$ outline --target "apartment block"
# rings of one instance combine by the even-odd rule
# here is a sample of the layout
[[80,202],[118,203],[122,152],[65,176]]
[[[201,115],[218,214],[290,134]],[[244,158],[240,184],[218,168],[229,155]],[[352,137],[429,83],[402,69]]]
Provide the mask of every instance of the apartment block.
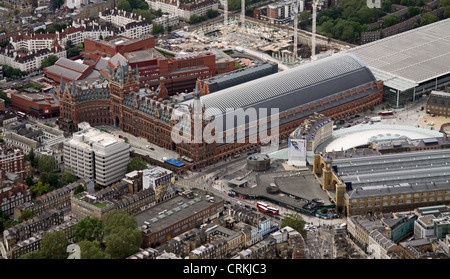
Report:
[[8,148],[4,145],[0,143],[0,169],[10,173],[14,173],[24,178],[25,174],[25,164],[24,155],[23,151],[19,148]]
[[3,243],[6,250],[10,250],[14,245],[33,236],[33,235],[42,231],[46,231],[51,227],[60,224],[64,222],[64,213],[60,210],[52,209],[44,212],[38,215],[35,215],[34,217],[8,229],[3,232]]
[[0,248],[3,258],[8,259],[19,259],[22,255],[42,249],[41,248],[41,242],[45,234],[52,232],[61,231],[63,232],[70,243],[74,242],[74,238],[73,231],[74,225],[79,221],[73,218],[65,222],[54,225],[46,229],[44,229],[32,234],[32,236],[26,239],[20,241],[10,246],[6,247],[4,243],[0,243]]
[[56,209],[61,210],[70,208],[70,201],[71,193],[75,190],[78,185],[82,185],[86,188],[87,183],[90,181],[86,179],[80,179],[75,182],[53,191],[40,196],[33,200],[25,203],[21,205],[14,208],[14,218],[17,219],[19,218],[23,210],[28,209],[32,211],[34,215],[38,215],[50,209]]
[[19,206],[27,202],[30,202],[32,198],[32,194],[31,191],[27,185],[17,182],[15,182],[10,190],[0,192],[0,207],[2,211],[9,215],[11,215],[14,213],[15,207]]

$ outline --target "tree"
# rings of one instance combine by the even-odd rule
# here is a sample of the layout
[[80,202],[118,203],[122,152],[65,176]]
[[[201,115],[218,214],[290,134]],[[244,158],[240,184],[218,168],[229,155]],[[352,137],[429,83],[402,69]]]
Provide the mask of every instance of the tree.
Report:
[[159,24],[154,24],[152,28],[152,33],[153,35],[162,34],[164,33],[164,29],[163,25]]
[[300,27],[304,27],[308,25],[311,15],[312,14],[308,11],[304,11],[300,13],[299,18],[299,23]]
[[54,64],[59,58],[55,55],[49,55],[49,56],[42,60],[41,65],[41,69],[48,67],[52,65],[54,65]]
[[200,20],[199,16],[195,14],[192,14],[190,17],[189,23],[193,24],[199,22]]
[[411,6],[409,8],[408,6],[408,11],[407,13],[408,17],[412,17],[416,15],[420,14],[421,10],[419,7]]
[[436,16],[431,14],[426,13],[421,16],[420,26],[424,26],[428,24],[430,24],[439,20]]
[[24,209],[21,214],[19,218],[18,219],[18,220],[20,223],[26,220],[30,219],[34,217],[34,215],[32,211],[28,209]]
[[111,259],[111,256],[103,251],[98,241],[89,241],[85,240],[78,243],[81,253],[81,259]]
[[37,167],[40,173],[49,173],[55,170],[57,165],[56,160],[54,157],[47,155],[43,155],[39,157]]
[[30,186],[30,188],[35,197],[37,197],[47,192],[50,186],[50,184],[49,183],[45,183],[41,181],[40,180],[37,184],[37,185]]
[[5,102],[5,104],[9,104],[11,103],[11,99],[7,96],[7,93],[1,90],[0,91],[0,99],[3,99]]
[[447,5],[444,9],[444,18],[450,18],[450,4],[448,7]]
[[391,15],[387,17],[386,17],[383,22],[383,27],[386,28],[394,25],[399,23],[400,21],[397,15]]
[[72,168],[68,167],[66,167],[63,171],[60,178],[60,185],[63,186],[67,185],[76,181],[77,181],[77,177],[74,172]]
[[30,152],[26,155],[25,156],[25,160],[29,161],[32,167],[36,167],[37,165],[37,159],[33,148],[31,148]]
[[74,193],[74,195],[76,195],[85,191],[85,189],[83,185],[81,184],[80,184],[75,188]]
[[147,162],[141,158],[139,157],[134,157],[129,163],[127,166],[127,172],[131,172],[137,170],[142,170],[147,168]]
[[24,72],[17,68],[14,68],[8,65],[4,64],[3,66],[2,64],[3,71],[3,75],[6,77],[13,79],[18,79],[27,74]]
[[125,10],[126,11],[131,12],[132,10],[131,4],[126,0],[119,0],[117,3],[117,9],[121,10]]
[[25,184],[29,186],[33,186],[35,183],[32,177],[31,176],[27,176],[25,182]]
[[281,228],[288,226],[299,232],[305,239],[307,234],[307,233],[304,227],[306,223],[306,221],[298,214],[288,214],[283,220],[281,226]]
[[23,255],[18,258],[20,259],[45,259],[44,255],[41,250],[37,250]]
[[207,11],[207,17],[210,18],[214,18],[218,16],[219,14],[220,13],[216,10],[213,10],[211,9]]
[[119,210],[112,210],[104,215],[103,222],[103,231],[105,238],[105,245],[106,247],[105,252],[109,254],[113,258],[125,258],[139,251],[139,248],[142,243],[142,235],[141,231],[137,229],[137,222],[135,218]]
[[152,20],[156,18],[156,17],[151,11],[147,9],[148,10],[138,9],[134,9],[133,12],[134,13],[141,16],[147,20],[147,21],[151,22]]
[[48,182],[50,186],[51,190],[50,191],[57,189],[59,185],[59,182],[60,178],[58,174],[53,172],[49,174],[48,175]]
[[106,213],[102,219],[103,223],[103,231],[105,235],[108,235],[115,232],[115,230],[121,227],[130,228],[137,228],[137,222],[135,218],[119,210],[112,210],[107,213]]
[[93,217],[87,216],[74,225],[73,233],[77,241],[77,242],[84,241],[102,241],[103,237],[103,224],[102,220]]
[[41,250],[43,254],[45,259],[67,259],[68,255],[67,251],[67,247],[69,243],[64,232],[62,231],[57,231],[51,232],[45,234],[41,242]]
[[382,1],[382,10],[386,12],[390,12],[391,10],[392,2],[389,0],[385,0],[387,1]]
[[110,234],[106,236],[106,247],[105,252],[109,254],[113,258],[122,259],[127,257],[138,252],[140,247],[142,243],[142,235],[141,231],[136,228],[120,227],[114,230],[115,232]]
[[322,24],[320,28],[321,32],[322,33],[327,36],[330,35],[331,38],[332,36],[332,29],[334,25],[334,23],[330,20],[331,21],[327,21]]

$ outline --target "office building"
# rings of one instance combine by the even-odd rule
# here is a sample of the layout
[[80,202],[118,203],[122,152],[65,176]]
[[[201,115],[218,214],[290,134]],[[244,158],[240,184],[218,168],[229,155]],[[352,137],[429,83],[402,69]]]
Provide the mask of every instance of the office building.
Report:
[[122,139],[117,138],[108,133],[86,125],[82,130],[73,134],[72,138],[64,141],[64,165],[73,169],[77,176],[90,179],[94,179],[99,185],[106,186],[118,181],[124,177],[129,159],[129,145]]

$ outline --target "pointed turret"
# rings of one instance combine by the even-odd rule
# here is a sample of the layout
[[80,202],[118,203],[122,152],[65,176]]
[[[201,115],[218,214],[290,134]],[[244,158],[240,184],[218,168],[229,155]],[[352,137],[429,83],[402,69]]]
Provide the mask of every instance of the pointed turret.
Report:
[[62,75],[61,73],[60,85],[60,89],[61,93],[64,92],[65,87],[64,80]]
[[198,86],[198,82],[196,82],[196,85],[195,90],[193,94],[194,99],[193,104],[193,109],[194,113],[198,114],[202,114],[202,104],[200,98],[200,94]]
[[76,89],[77,91],[75,80],[73,80],[72,85],[72,92],[71,90],[72,95],[74,95],[75,97],[76,93]]

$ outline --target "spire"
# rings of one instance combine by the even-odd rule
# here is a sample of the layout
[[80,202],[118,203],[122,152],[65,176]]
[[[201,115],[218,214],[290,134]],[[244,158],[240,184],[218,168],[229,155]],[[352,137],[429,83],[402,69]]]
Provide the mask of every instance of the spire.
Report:
[[76,87],[75,80],[73,80],[72,85],[72,94],[75,95],[76,93]]
[[194,113],[202,114],[202,104],[200,99],[200,95],[198,85],[198,81],[197,79],[195,90],[193,94],[194,99],[193,103],[193,107]]
[[60,88],[61,92],[63,92],[65,87],[64,80],[62,74],[61,75],[60,84]]

